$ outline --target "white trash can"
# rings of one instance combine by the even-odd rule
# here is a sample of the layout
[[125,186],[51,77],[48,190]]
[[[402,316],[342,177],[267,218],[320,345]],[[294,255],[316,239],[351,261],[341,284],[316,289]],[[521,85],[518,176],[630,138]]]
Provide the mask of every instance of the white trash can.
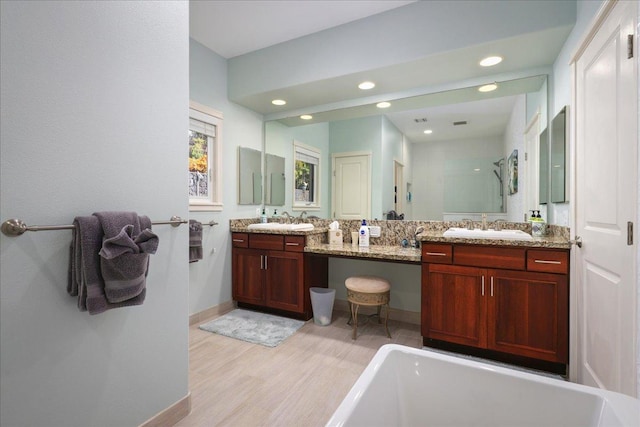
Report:
[[323,326],[329,325],[331,322],[336,289],[332,289],[316,287],[310,287],[310,294],[314,320],[314,323]]

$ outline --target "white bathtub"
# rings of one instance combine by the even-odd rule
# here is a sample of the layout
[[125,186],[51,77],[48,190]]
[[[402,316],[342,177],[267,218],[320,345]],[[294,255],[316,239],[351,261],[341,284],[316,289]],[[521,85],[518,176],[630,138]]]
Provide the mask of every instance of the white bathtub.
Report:
[[640,427],[640,401],[628,396],[547,377],[423,350],[388,343],[380,349],[328,422],[327,426],[510,426],[633,426]]

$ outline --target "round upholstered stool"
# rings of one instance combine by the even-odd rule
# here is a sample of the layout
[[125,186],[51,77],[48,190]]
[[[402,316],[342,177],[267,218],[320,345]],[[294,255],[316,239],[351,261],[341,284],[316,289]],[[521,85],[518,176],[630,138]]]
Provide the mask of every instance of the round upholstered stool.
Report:
[[386,315],[384,320],[384,324],[388,338],[391,338],[387,323],[388,323],[390,294],[390,283],[383,278],[371,276],[354,276],[346,279],[345,284],[347,291],[347,299],[349,303],[351,311],[351,316],[348,324],[353,324],[353,332],[352,339],[355,340],[357,336],[358,317],[357,319],[358,310],[360,306],[377,306],[377,315],[380,323],[382,323],[381,314],[381,310],[382,306],[386,306]]

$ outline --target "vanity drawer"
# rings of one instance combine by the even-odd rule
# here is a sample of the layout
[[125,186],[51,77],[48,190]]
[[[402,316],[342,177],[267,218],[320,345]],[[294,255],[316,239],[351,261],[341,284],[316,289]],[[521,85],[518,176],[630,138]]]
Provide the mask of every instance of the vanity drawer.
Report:
[[302,252],[304,251],[305,241],[305,236],[285,236],[285,251]]
[[527,253],[527,270],[532,271],[553,273],[564,274],[568,274],[569,266],[569,254],[567,251],[547,250],[529,250]]
[[249,247],[253,249],[257,249],[278,250],[282,251],[284,248],[284,235],[256,234],[251,234],[249,237],[250,244]]
[[232,233],[232,247],[248,248],[249,244],[248,234],[246,233]]
[[511,248],[468,245],[456,245],[453,258],[455,264],[460,265],[473,266],[487,268],[497,268],[517,270],[525,270],[526,252],[525,248]]
[[452,260],[452,255],[453,251],[452,246],[453,245],[447,244],[422,243],[422,262],[427,263],[451,264]]

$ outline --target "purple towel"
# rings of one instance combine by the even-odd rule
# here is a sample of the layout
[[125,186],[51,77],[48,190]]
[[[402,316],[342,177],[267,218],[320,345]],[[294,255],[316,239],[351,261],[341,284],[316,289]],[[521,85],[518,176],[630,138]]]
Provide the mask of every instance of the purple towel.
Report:
[[189,220],[189,263],[196,262],[203,259],[202,237],[202,233],[203,229],[202,225],[199,221],[193,220]]
[[68,293],[73,296],[78,296],[78,308],[82,311],[88,311],[91,315],[101,313],[109,309],[142,304],[146,293],[144,289],[137,297],[114,304],[108,301],[105,292],[105,284],[101,273],[99,252],[101,247],[104,233],[99,220],[95,215],[87,217],[75,217],[74,224],[73,238],[71,247],[69,281],[67,288]]
[[159,239],[151,230],[151,222],[147,216],[139,216],[133,212],[98,212],[93,214],[98,218],[104,233],[102,246],[99,252],[100,257],[100,267],[105,286],[105,292],[107,299],[110,303],[120,303],[141,295],[145,290],[149,261],[149,255],[156,252]]

